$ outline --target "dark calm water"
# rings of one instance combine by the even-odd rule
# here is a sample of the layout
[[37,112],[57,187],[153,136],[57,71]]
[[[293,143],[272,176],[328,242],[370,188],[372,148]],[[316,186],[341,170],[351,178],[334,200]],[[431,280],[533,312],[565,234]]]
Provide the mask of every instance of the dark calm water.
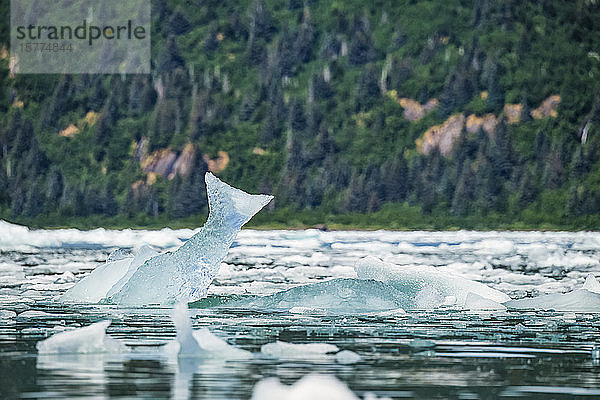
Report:
[[[600,340],[600,313],[514,312],[477,313],[452,310],[426,310],[404,314],[385,313],[337,315],[308,312],[256,310],[237,308],[209,307],[233,296],[266,295],[302,284],[333,278],[354,277],[353,262],[368,254],[399,265],[429,265],[485,283],[516,298],[545,293],[561,293],[581,286],[588,272],[600,276],[600,233],[394,232],[242,231],[209,291],[212,300],[199,303],[192,311],[193,328],[208,327],[212,333],[239,347],[255,353],[251,359],[233,361],[218,357],[179,360],[156,350],[176,335],[169,308],[131,309],[100,305],[64,306],[54,299],[99,264],[118,246],[134,249],[147,242],[161,249],[175,246],[191,235],[192,231],[132,232],[26,231],[6,224],[0,227],[0,398],[151,398],[250,399],[255,382],[274,375],[287,385],[312,372],[334,375],[361,397],[367,392],[392,398],[454,398],[465,399],[510,398],[600,398]],[[102,319],[112,319],[108,334],[125,342],[132,351],[124,354],[37,355],[35,343],[59,331],[87,325]],[[360,355],[360,362],[344,365],[328,354],[295,354],[276,359],[259,353],[262,345],[278,340],[296,343],[328,343]]]

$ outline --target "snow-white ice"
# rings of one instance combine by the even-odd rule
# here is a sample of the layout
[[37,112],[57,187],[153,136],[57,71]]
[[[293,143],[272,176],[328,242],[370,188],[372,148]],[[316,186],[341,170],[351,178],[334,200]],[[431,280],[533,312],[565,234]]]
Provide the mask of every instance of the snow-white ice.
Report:
[[36,346],[39,354],[58,354],[101,353],[121,353],[127,351],[127,346],[106,334],[106,328],[110,325],[111,321],[106,320],[95,323],[88,326],[58,333],[45,340],[38,342]]
[[262,354],[276,358],[303,358],[324,355],[330,353],[336,353],[340,350],[338,347],[332,344],[324,343],[290,343],[279,341],[266,344],[261,347],[261,352]]
[[557,293],[548,294],[535,297],[529,297],[508,301],[503,304],[510,309],[523,309],[546,310],[581,312],[600,312],[600,284],[593,275],[589,274],[587,277],[583,287],[563,294]]
[[170,342],[165,345],[164,351],[168,353],[176,353],[180,357],[208,357],[242,359],[251,357],[252,353],[229,344],[224,340],[211,333],[206,327],[198,330],[193,330],[187,304],[183,303],[179,303],[174,307],[172,316],[175,324],[177,335],[176,340]]
[[336,362],[340,364],[354,364],[358,362],[362,359],[358,354],[352,351],[348,350],[342,350],[335,355]]

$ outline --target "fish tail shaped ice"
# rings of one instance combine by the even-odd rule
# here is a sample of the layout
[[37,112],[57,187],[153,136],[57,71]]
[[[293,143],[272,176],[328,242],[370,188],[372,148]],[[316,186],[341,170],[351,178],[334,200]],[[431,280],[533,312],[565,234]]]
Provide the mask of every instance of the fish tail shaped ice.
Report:
[[220,263],[227,253],[233,241],[243,225],[274,198],[268,195],[251,195],[224,183],[209,172],[205,176],[209,207],[209,216],[204,226],[182,246],[175,251],[157,255],[147,260],[135,271],[124,285],[106,300],[111,303],[135,305],[154,304],[171,304],[182,301],[193,301],[205,297],[210,284],[218,272]]

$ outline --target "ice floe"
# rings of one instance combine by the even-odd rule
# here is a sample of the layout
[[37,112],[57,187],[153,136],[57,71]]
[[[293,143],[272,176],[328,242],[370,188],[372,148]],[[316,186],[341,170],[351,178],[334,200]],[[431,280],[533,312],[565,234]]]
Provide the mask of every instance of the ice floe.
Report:
[[600,284],[593,275],[589,274],[587,277],[583,287],[563,294],[556,293],[508,301],[503,304],[510,309],[522,309],[545,310],[582,312],[600,312]]
[[127,348],[123,343],[118,340],[113,338],[106,334],[106,328],[110,325],[111,321],[106,320],[95,323],[88,326],[58,333],[45,340],[38,342],[36,346],[39,354],[64,354],[97,353],[119,353],[126,352]]
[[338,353],[339,349],[338,347],[332,344],[324,343],[303,343],[299,344],[295,343],[290,343],[279,341],[266,344],[261,347],[261,353],[265,355],[277,358],[304,358],[334,353]]
[[[468,294],[473,293],[485,298],[501,303],[510,300],[509,296],[484,284],[458,276],[440,272],[433,267],[423,266],[416,267],[408,266],[397,267],[382,261],[374,257],[365,257],[357,262],[355,269],[359,279],[381,281],[393,285],[396,289],[408,294],[413,298],[417,297],[424,290],[428,292],[420,295],[428,298],[439,296],[435,301],[439,301],[439,306],[448,296],[453,296],[459,306],[464,305]],[[414,307],[402,307],[406,308],[416,308]]]

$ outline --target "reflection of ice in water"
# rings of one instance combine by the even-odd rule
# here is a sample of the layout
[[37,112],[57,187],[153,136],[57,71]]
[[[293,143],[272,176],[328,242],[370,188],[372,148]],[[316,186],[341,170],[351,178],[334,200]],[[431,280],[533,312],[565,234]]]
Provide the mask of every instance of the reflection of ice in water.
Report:
[[202,376],[219,382],[202,394],[221,393],[236,386],[231,381],[239,381],[236,370],[229,361],[235,360],[237,364],[253,357],[251,353],[233,346],[211,333],[207,329],[193,330],[186,305],[181,303],[174,309],[173,316],[177,332],[177,339],[159,347],[138,346],[133,352],[119,340],[106,335],[106,329],[111,321],[102,321],[80,328],[56,334],[38,343],[38,352],[37,365],[38,375],[48,377],[47,382],[42,379],[38,383],[50,390],[49,385],[60,384],[52,392],[62,398],[72,398],[78,396],[77,387],[83,383],[89,387],[99,386],[97,390],[100,394],[106,391],[105,385],[111,386],[111,369],[120,364],[124,370],[135,370],[138,364],[144,373],[133,380],[141,387],[147,384],[152,386],[152,377],[156,375],[163,376],[165,372],[172,375],[172,381],[168,386],[173,398],[182,399],[192,398],[191,390],[193,380]]
[[265,195],[251,195],[225,184],[208,172],[205,177],[209,204],[209,217],[202,229],[188,240],[185,244],[175,251],[159,254],[148,248],[141,249],[136,256],[110,260],[104,265],[98,268],[62,296],[62,301],[81,302],[96,302],[107,296],[108,303],[125,304],[168,304],[183,300],[196,300],[205,296],[210,284],[218,272],[220,263],[226,255],[234,239],[241,228],[248,221],[274,197]]
[[[310,374],[305,376],[293,384],[289,386],[280,383],[278,378],[266,378],[258,382],[255,386],[253,391],[252,400],[270,400],[274,399],[283,400],[298,400],[302,399],[319,400],[361,400],[344,383],[337,380],[334,376],[317,374]],[[373,400],[377,400],[377,396],[368,393],[363,399]]]

